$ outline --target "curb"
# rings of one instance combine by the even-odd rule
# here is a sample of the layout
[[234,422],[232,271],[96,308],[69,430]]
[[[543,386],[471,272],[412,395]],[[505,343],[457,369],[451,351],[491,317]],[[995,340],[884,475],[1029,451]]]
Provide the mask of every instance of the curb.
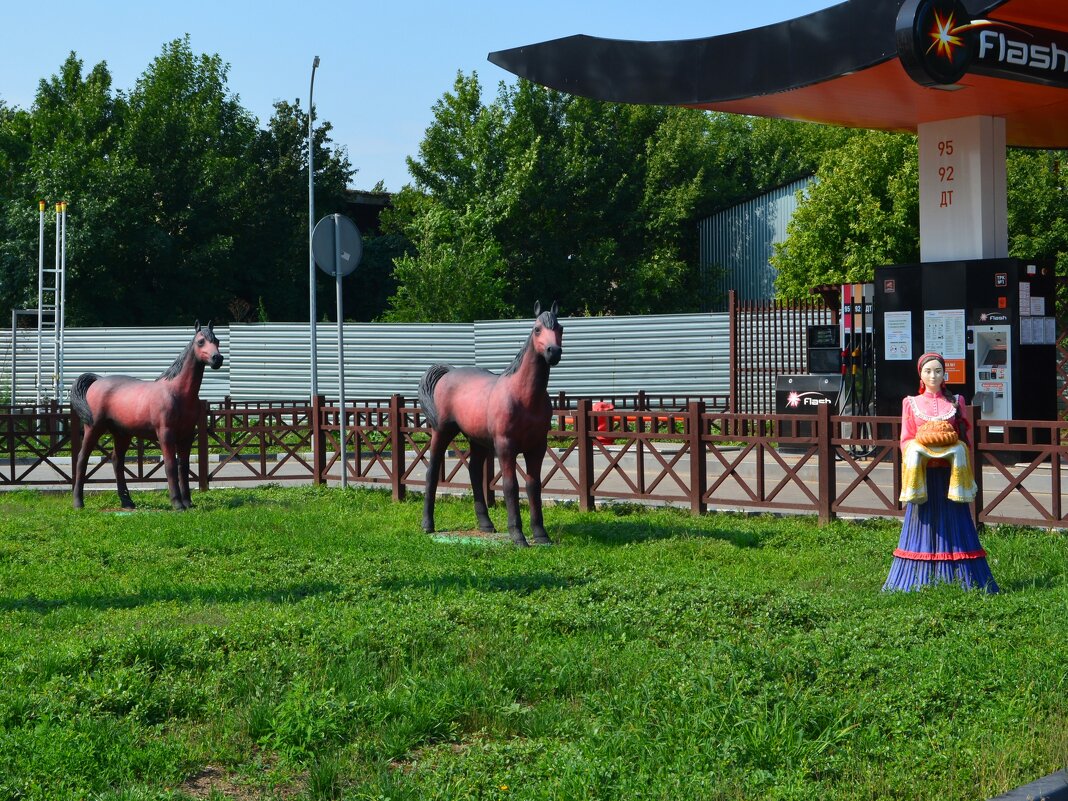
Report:
[[1068,801],[1068,769],[1056,772],[991,799],[988,801]]

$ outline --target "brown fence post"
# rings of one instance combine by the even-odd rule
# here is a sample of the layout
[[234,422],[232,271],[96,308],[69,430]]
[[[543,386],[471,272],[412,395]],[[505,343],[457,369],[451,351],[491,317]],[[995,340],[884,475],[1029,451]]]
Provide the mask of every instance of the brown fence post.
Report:
[[707,473],[706,456],[702,437],[703,431],[703,416],[705,412],[705,405],[703,401],[691,401],[688,405],[688,415],[687,428],[690,456],[690,478],[691,512],[696,515],[701,515],[707,513],[707,505],[704,498],[707,487]]
[[233,420],[231,412],[232,406],[231,396],[227,395],[223,400],[224,426],[224,441],[227,447],[232,447],[233,441]]
[[[972,422],[971,440],[968,447],[969,457],[973,466],[973,471],[977,489],[975,499],[972,505],[972,513],[977,525],[977,529],[981,531],[985,526],[980,520],[980,515],[983,510],[983,493],[982,464],[979,459],[978,441],[979,435],[979,423],[981,419],[981,406],[970,405],[968,409],[969,416]],[[1053,462],[1059,461],[1055,454]]]
[[[72,463],[71,464],[71,477],[72,483],[76,478],[77,462],[81,450],[83,429],[80,419],[76,411],[72,407],[70,411],[70,442]],[[12,436],[11,451],[14,456],[14,442]]]
[[53,398],[49,400],[48,407],[48,415],[49,449],[54,451],[57,446],[60,433],[61,421],[59,416],[60,408],[57,400]]
[[580,398],[577,403],[575,414],[575,432],[579,455],[578,480],[579,507],[583,511],[591,511],[595,505],[592,489],[593,483],[593,450],[591,434],[589,427],[589,416],[591,401],[587,398]]
[[401,501],[405,499],[406,493],[406,487],[404,480],[405,460],[404,456],[403,415],[404,397],[398,394],[393,394],[390,399],[390,439],[392,472],[391,476],[392,496],[394,501]]
[[322,486],[325,481],[325,450],[324,433],[322,427],[323,408],[326,398],[322,395],[316,395],[311,400],[309,411],[311,426],[313,480],[314,486]]
[[[728,397],[728,406],[727,411],[732,415],[738,412],[737,396],[738,390],[738,370],[736,345],[737,333],[737,321],[736,292],[732,288],[728,293],[728,319],[729,329],[728,376],[729,380]],[[732,434],[736,433],[736,422],[732,422]]]
[[824,525],[835,519],[833,508],[836,490],[836,475],[835,454],[833,442],[830,404],[821,404],[817,410],[818,456],[818,523]]
[[198,479],[200,492],[209,490],[208,415],[208,401],[200,400],[200,418],[197,433],[198,461]]

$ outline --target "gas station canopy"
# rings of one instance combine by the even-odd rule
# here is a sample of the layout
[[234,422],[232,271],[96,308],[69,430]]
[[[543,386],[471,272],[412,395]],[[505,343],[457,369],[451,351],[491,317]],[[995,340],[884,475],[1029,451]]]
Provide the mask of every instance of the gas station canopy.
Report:
[[1061,0],[851,0],[793,20],[741,32],[698,39],[651,42],[616,40],[578,35],[489,54],[489,61],[521,77],[563,92],[611,102],[685,106],[740,114],[791,119],[871,129],[916,132],[919,124],[978,116],[1004,118],[1006,145],[1045,148],[1068,148],[1068,2]]

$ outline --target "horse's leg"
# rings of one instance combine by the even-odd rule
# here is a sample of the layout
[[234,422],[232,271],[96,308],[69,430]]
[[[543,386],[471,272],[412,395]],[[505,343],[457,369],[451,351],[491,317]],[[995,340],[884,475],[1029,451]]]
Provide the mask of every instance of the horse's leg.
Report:
[[433,533],[435,529],[434,514],[435,496],[441,470],[442,461],[448,445],[458,432],[458,427],[451,425],[432,432],[428,453],[428,464],[425,483],[424,510],[422,525],[424,532]]
[[190,489],[189,485],[190,467],[190,457],[193,437],[191,436],[181,438],[178,444],[178,464],[179,490],[183,507],[187,509],[192,508]]
[[541,470],[545,452],[545,447],[524,453],[527,472],[526,490],[530,509],[530,525],[533,542],[537,544],[550,544],[551,541],[544,527],[542,511],[542,503],[541,492],[542,488],[541,477]]
[[158,432],[158,438],[162,453],[168,485],[170,500],[174,509],[183,512],[185,508],[182,502],[178,476],[177,444],[173,431],[164,429]]
[[503,447],[498,443],[496,453],[501,466],[502,480],[502,488],[506,503],[509,534],[515,544],[524,547],[528,544],[523,534],[518,495],[518,483],[516,473],[516,454],[510,447]]
[[96,427],[84,425],[81,449],[76,459],[73,492],[73,508],[78,509],[84,508],[83,492],[88,460],[91,454],[104,430],[102,426]]
[[483,482],[483,475],[487,459],[491,453],[489,448],[471,442],[469,456],[469,472],[471,480],[475,513],[479,528],[483,532],[491,533],[497,531],[488,515]]
[[125,455],[131,441],[132,437],[129,433],[116,429],[112,434],[113,445],[112,462],[115,475],[117,492],[122,509],[134,509],[135,505],[130,496],[126,480],[124,463]]

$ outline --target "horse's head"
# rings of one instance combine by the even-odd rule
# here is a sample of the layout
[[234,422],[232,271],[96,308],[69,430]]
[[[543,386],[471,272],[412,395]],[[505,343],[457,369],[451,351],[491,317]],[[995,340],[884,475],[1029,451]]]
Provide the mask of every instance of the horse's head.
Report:
[[558,306],[555,300],[549,311],[541,312],[540,300],[535,305],[535,322],[531,336],[531,343],[536,353],[540,356],[551,366],[558,364],[562,355],[562,343],[563,329],[557,319]]
[[223,357],[219,349],[219,341],[213,331],[213,325],[211,321],[202,329],[198,319],[195,323],[195,334],[192,345],[195,360],[209,366],[214,370],[220,368],[223,364]]

